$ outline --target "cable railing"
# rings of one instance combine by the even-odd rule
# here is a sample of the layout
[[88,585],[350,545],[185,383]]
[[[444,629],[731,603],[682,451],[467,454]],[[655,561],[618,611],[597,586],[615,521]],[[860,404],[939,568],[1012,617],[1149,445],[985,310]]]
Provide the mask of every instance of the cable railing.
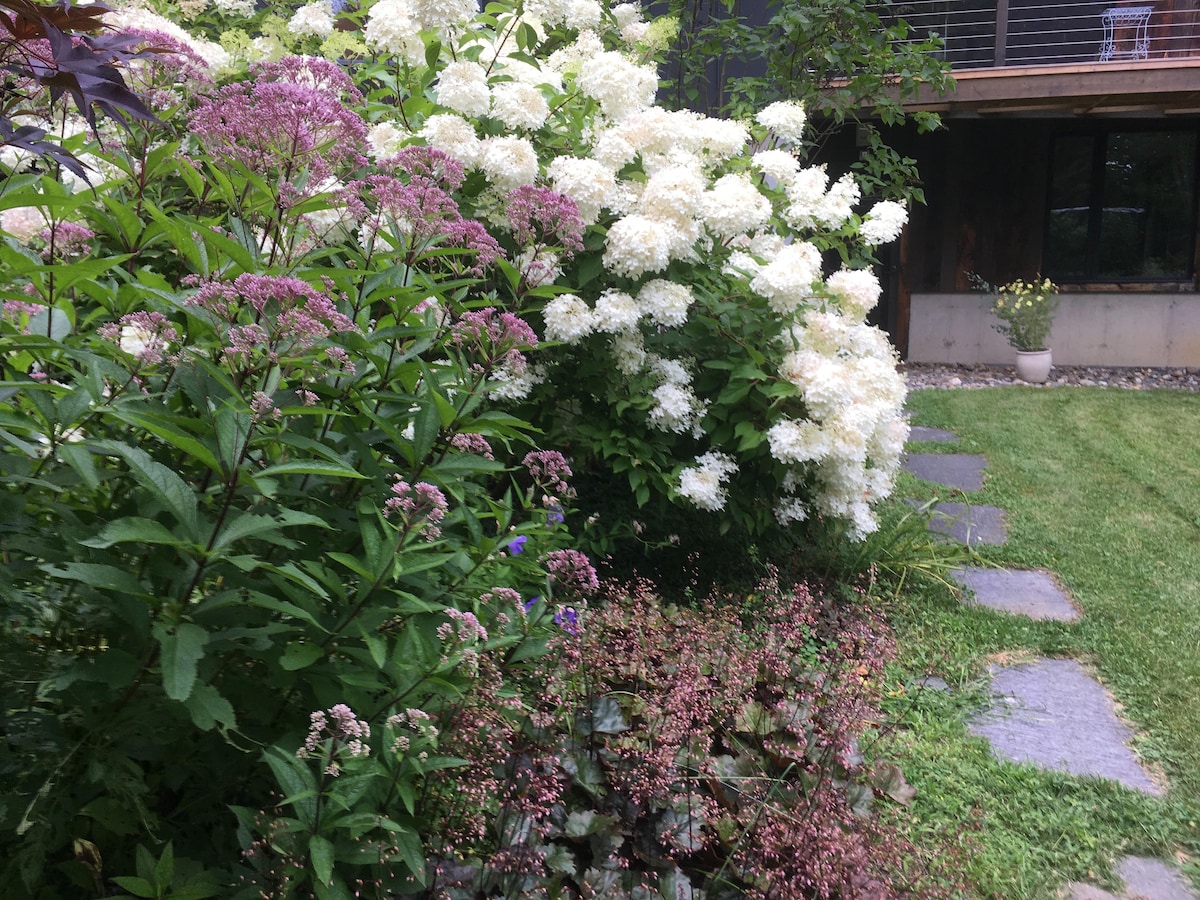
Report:
[[1112,0],[1049,3],[1042,0],[917,0],[881,3],[877,9],[886,22],[904,21],[910,27],[908,42],[917,43],[934,34],[942,45],[939,54],[955,69],[993,67],[1200,58],[1200,10],[1195,0],[1155,0],[1151,2]]

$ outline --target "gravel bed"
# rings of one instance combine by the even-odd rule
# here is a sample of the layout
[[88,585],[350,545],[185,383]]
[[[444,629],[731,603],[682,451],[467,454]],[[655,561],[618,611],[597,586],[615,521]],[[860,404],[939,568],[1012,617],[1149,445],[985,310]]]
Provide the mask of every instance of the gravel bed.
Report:
[[1043,385],[1029,385],[1016,377],[1014,366],[959,365],[904,363],[899,368],[906,376],[910,391],[925,388],[978,388],[1009,385],[1042,387],[1085,386],[1113,387],[1134,390],[1169,388],[1195,393],[1200,392],[1200,369],[1133,367],[1054,366],[1047,383]]

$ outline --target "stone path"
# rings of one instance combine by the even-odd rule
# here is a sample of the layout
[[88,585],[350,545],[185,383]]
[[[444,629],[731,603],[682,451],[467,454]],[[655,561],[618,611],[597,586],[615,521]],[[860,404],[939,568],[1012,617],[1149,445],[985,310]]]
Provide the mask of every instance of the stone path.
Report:
[[[1111,696],[1077,661],[1069,659],[1039,659],[1024,664],[991,667],[993,706],[968,721],[969,732],[988,740],[994,757],[1079,776],[1108,778],[1134,790],[1158,797],[1163,791],[1137,759],[1129,744],[1133,734],[1120,719]],[[949,573],[964,589],[965,602],[1037,620],[1075,622],[1081,614],[1050,572],[966,566]],[[1128,856],[1118,861],[1117,872],[1125,887],[1118,896],[1089,884],[1071,883],[1062,888],[1063,900],[1200,900],[1176,868],[1162,860]],[[1002,544],[1008,539],[1004,512],[996,507],[956,502],[938,502],[931,509],[930,531],[968,545]],[[986,462],[984,457],[957,453],[916,453],[906,456],[904,468],[918,478],[966,493],[982,489]],[[957,440],[952,432],[914,426],[909,442],[950,444]]]

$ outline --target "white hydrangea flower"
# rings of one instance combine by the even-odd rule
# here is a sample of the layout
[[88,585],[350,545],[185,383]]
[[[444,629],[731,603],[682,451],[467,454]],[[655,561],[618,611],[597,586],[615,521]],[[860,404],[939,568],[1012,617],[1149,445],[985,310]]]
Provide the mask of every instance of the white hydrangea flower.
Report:
[[289,21],[287,27],[290,32],[302,37],[312,36],[324,39],[329,37],[334,29],[334,24],[332,0],[317,0],[297,9]]
[[395,155],[399,152],[408,140],[408,134],[390,122],[381,122],[371,127],[368,132],[367,139],[370,154],[377,159]]
[[655,355],[651,355],[647,357],[651,371],[663,382],[683,386],[690,384],[694,380],[688,364],[681,360],[669,359]]
[[765,266],[759,260],[747,252],[736,250],[731,253],[722,268],[722,274],[732,277],[744,277],[752,279]]
[[614,5],[611,7],[610,11],[619,29],[631,24],[637,23],[642,21],[642,9],[640,4],[627,2]]
[[506,359],[493,370],[492,377],[488,380],[487,389],[489,397],[500,400],[521,400],[527,397],[534,386],[545,381],[545,371],[539,367],[527,365],[516,370]]
[[0,229],[10,235],[22,244],[27,244],[50,225],[41,209],[37,207],[24,206],[26,207],[13,207],[0,212]]
[[229,15],[244,16],[252,16],[255,10],[255,0],[213,0],[213,4],[216,8]]
[[525,15],[547,26],[551,27],[562,24],[567,17],[572,0],[524,0],[523,7]]
[[599,332],[617,333],[635,330],[642,312],[629,294],[611,289],[604,292],[596,301],[594,312],[595,330]]
[[635,278],[647,273],[663,271],[670,262],[673,237],[673,229],[671,225],[634,213],[614,223],[608,231],[603,262],[605,268],[617,275]]
[[431,147],[440,150],[468,167],[474,167],[478,164],[480,152],[480,142],[476,135],[473,125],[461,116],[449,113],[438,113],[426,119],[419,133]]
[[830,455],[831,442],[827,433],[816,422],[781,419],[768,429],[767,436],[771,457],[784,464],[794,464],[823,460]]
[[893,201],[884,200],[877,203],[864,217],[859,234],[868,245],[874,246],[895,240],[900,234],[909,217],[903,204]]
[[501,190],[508,191],[536,181],[539,167],[538,158],[531,142],[527,139],[513,136],[492,136],[481,141],[478,165],[485,173],[491,183]]
[[447,65],[439,75],[433,89],[435,98],[438,103],[467,117],[476,117],[485,115],[489,110],[491,103],[491,96],[486,69],[477,63],[467,60],[458,60]]
[[795,497],[783,497],[776,503],[774,510],[774,515],[779,525],[785,527],[794,522],[804,521],[808,515],[807,505],[800,499]]
[[649,413],[650,424],[659,430],[677,433],[695,432],[706,405],[700,403],[690,386],[667,382],[656,388],[651,394],[656,404]]
[[582,93],[598,102],[604,115],[614,121],[652,104],[658,87],[658,74],[653,66],[638,65],[616,51],[604,51],[580,61],[580,68],[576,78],[576,85]]
[[463,32],[471,21],[479,12],[479,3],[475,0],[409,0],[412,12],[412,17],[420,30],[427,30],[436,33],[441,40],[446,41]]
[[797,143],[802,140],[807,116],[802,105],[793,101],[778,101],[767,106],[757,114],[756,121],[784,140]]
[[408,0],[378,0],[370,8],[363,34],[364,41],[370,49],[380,53],[398,57],[411,66],[425,68],[425,46],[420,34],[420,26],[412,14],[412,7]]
[[616,179],[614,171],[597,160],[560,156],[551,161],[547,173],[555,190],[574,200],[584,224],[594,224],[598,219],[606,202],[616,187]]
[[620,28],[619,32],[621,39],[625,44],[632,45],[636,45],[645,40],[650,31],[650,24],[643,22],[633,22]]
[[713,162],[724,161],[743,153],[750,138],[749,133],[745,125],[737,121],[712,117],[703,117],[697,124],[696,133],[699,139],[699,149],[706,153]]
[[492,103],[491,116],[510,128],[535,130],[545,123],[550,113],[549,105],[541,92],[534,86],[518,82],[504,82],[496,85],[492,90]]
[[826,196],[829,180],[824,166],[812,166],[799,171],[785,183],[784,187],[789,204],[784,213],[786,219],[795,229],[813,229],[818,223]]
[[666,327],[677,327],[683,325],[687,320],[689,309],[695,299],[687,286],[665,279],[653,279],[645,284],[638,293],[637,300],[643,311],[653,319],[656,324]]
[[754,153],[751,158],[751,163],[762,172],[766,178],[778,185],[786,185],[800,172],[800,160],[791,152],[780,149],[766,149]]
[[583,300],[573,294],[564,294],[554,298],[547,303],[543,311],[546,339],[552,341],[560,341],[570,344],[577,343],[595,331],[595,318],[593,312]]
[[613,171],[619,170],[636,158],[638,152],[636,147],[616,129],[609,129],[600,133],[592,144],[591,155],[594,160]]
[[600,3],[595,0],[567,0],[563,23],[568,29],[579,30],[595,29],[600,25],[602,10]]
[[862,320],[877,303],[881,293],[881,286],[878,279],[871,269],[842,269],[826,278],[826,287],[832,298],[845,315],[853,319]]
[[819,202],[813,216],[818,223],[832,229],[838,229],[851,217],[854,205],[861,199],[861,191],[857,182],[851,174],[846,173],[837,180]]
[[648,356],[644,346],[643,336],[640,331],[632,330],[614,335],[611,345],[612,353],[618,369],[627,376],[631,376],[643,370]]
[[649,218],[673,222],[689,219],[699,214],[705,195],[705,179],[697,168],[685,165],[673,165],[657,172],[649,178],[639,200],[637,211]]
[[729,455],[715,451],[711,451],[696,457],[696,466],[686,468],[681,471],[678,493],[689,500],[699,508],[711,511],[719,511],[725,507],[727,500],[727,492],[723,486],[738,469],[737,465]]
[[527,247],[514,260],[515,267],[520,271],[525,284],[529,287],[538,287],[553,283],[563,274],[558,255],[543,248]]
[[758,190],[749,177],[743,174],[727,174],[718,179],[703,197],[700,211],[706,225],[718,238],[727,239],[755,230],[767,224],[773,211],[770,201]]
[[782,316],[793,313],[812,297],[813,284],[821,275],[821,259],[819,250],[808,241],[785,245],[775,258],[760,270],[750,282],[750,289],[767,300],[771,309]]

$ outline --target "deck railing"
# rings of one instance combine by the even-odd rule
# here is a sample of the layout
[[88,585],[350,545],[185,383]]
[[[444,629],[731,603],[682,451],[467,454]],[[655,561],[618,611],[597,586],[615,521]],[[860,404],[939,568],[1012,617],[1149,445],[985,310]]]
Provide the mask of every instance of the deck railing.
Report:
[[1004,66],[1098,63],[1122,61],[1200,58],[1200,1],[1188,0],[1069,2],[1050,3],[1043,0],[916,0],[880,4],[879,11],[884,20],[903,19],[910,27],[914,41],[935,33],[943,43],[942,55],[956,69]]

